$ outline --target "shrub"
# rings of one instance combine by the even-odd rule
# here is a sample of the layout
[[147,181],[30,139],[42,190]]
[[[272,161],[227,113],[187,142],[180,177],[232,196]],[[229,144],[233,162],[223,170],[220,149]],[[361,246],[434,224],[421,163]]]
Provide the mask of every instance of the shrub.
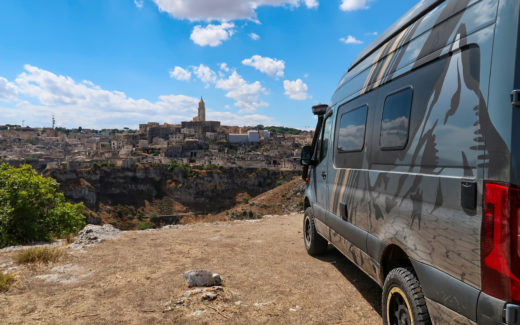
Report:
[[27,157],[25,158],[24,159],[24,163],[28,164],[33,163],[39,162],[40,159],[39,158],[31,157]]
[[171,171],[177,168],[181,169],[184,171],[188,171],[190,168],[188,164],[184,163],[180,163],[176,161],[172,161],[169,165],[168,167],[168,171]]
[[85,224],[83,214],[84,204],[73,204],[66,202],[64,195],[57,192],[59,184],[53,179],[39,176],[30,165],[22,165],[19,169],[6,164],[1,164],[0,169],[0,247],[11,245],[22,244],[37,241],[48,241],[54,238],[63,238],[69,233],[75,233],[82,229]]
[[154,227],[154,225],[152,223],[148,222],[142,222],[144,223],[139,223],[137,227],[139,229],[137,230],[142,230],[153,229]]
[[97,169],[105,167],[114,167],[115,165],[114,163],[110,162],[102,161],[104,162],[93,162],[92,165],[92,169]]
[[15,276],[12,274],[8,274],[10,273],[5,274],[2,272],[0,272],[0,292],[4,292],[8,290],[11,284],[15,282]]
[[18,264],[40,263],[44,263],[46,264],[52,262],[57,262],[64,254],[62,250],[56,248],[42,247],[35,247],[37,248],[32,248],[22,251],[16,255],[15,260]]

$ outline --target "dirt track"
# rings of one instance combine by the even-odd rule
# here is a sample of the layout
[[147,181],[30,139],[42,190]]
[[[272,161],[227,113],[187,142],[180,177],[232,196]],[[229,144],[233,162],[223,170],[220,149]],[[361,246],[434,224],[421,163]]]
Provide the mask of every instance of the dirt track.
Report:
[[[256,222],[240,222],[188,225],[180,228],[146,232],[126,232],[119,238],[87,248],[84,252],[67,249],[70,255],[56,265],[20,267],[16,270],[18,282],[8,293],[0,293],[0,319],[2,324],[140,324],[203,323],[340,324],[380,324],[380,288],[333,248],[320,259],[309,257],[304,250],[301,227],[302,214],[267,218]],[[221,274],[224,280],[224,290],[216,300],[200,302],[200,295],[194,295],[182,303],[176,304],[188,289],[183,276],[186,270],[204,268]],[[10,262],[14,253],[2,253],[0,257],[0,265]]]

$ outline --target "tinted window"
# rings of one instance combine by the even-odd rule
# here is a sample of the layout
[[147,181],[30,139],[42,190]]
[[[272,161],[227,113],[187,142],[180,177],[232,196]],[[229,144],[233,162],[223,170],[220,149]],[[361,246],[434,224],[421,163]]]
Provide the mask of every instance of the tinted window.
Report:
[[321,152],[320,161],[322,161],[327,155],[329,144],[331,132],[332,124],[332,118],[328,117],[330,118],[327,118],[324,124],[323,139],[322,137]]
[[341,152],[347,152],[360,151],[363,149],[365,140],[365,133],[367,117],[368,107],[364,106],[344,114],[341,117],[338,135],[338,150]]
[[391,95],[386,98],[384,108],[381,127],[380,144],[382,149],[403,149],[406,145],[408,140],[410,112],[411,108],[413,91],[409,88]]

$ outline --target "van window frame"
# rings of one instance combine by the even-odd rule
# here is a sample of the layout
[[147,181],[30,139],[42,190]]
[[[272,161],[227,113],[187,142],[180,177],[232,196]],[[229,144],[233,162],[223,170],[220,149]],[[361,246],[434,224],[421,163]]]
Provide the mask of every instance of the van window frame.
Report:
[[[320,135],[319,138],[314,155],[314,159],[318,160],[317,165],[321,164],[327,157],[325,157],[329,154],[330,148],[330,142],[333,141],[333,135],[332,137],[334,123],[333,116],[332,112],[328,112],[324,117],[323,126],[320,131]],[[323,152],[323,144],[325,135],[326,125],[326,123],[330,120],[331,122],[331,126],[329,138],[329,142],[327,145],[327,152],[325,156],[322,154]]]
[[[381,111],[381,116],[379,132],[379,149],[382,151],[400,151],[406,149],[409,143],[410,139],[410,132],[411,118],[413,107],[413,103],[415,92],[413,85],[408,85],[392,92],[388,94],[385,98]],[[408,119],[407,132],[406,142],[402,146],[388,147],[384,147],[382,146],[383,124],[385,110],[387,101],[390,97],[407,90],[411,90],[410,104],[409,109]]]
[[[337,129],[335,139],[336,144],[335,146],[338,153],[339,154],[352,153],[356,153],[363,152],[366,146],[366,140],[367,130],[369,111],[369,104],[363,104],[341,114],[342,115],[338,114],[338,118]],[[366,107],[365,125],[363,137],[363,144],[360,150],[342,150],[339,146],[340,141],[341,123],[344,116],[357,110],[361,109]],[[338,108],[338,112],[341,110],[342,106],[349,104],[347,102]]]

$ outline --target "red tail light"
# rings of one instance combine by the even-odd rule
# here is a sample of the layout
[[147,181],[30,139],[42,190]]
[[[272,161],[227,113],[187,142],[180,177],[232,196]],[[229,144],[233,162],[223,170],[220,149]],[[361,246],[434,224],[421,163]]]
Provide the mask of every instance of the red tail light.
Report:
[[520,189],[504,184],[486,182],[484,192],[484,202],[481,245],[482,290],[487,294],[506,301],[516,303],[520,303],[520,263],[519,240]]

